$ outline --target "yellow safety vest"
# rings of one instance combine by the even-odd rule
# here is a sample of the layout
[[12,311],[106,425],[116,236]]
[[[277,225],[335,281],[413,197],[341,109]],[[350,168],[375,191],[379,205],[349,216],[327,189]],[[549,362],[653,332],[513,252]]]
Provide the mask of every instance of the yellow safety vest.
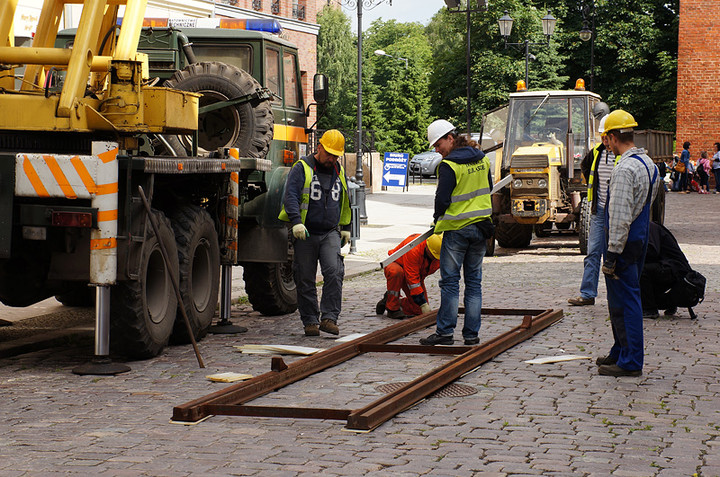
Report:
[[456,180],[456,185],[452,193],[450,205],[445,212],[437,221],[435,228],[435,234],[448,230],[458,230],[468,225],[488,218],[492,215],[491,188],[488,178],[488,173],[490,165],[488,158],[485,157],[478,161],[466,164],[460,164],[447,160],[442,161],[451,167],[455,174]]
[[[314,171],[303,159],[299,159],[293,167],[301,164],[304,170],[305,180],[302,191],[300,208],[301,220],[303,224],[305,224],[310,198],[310,186]],[[339,176],[343,190],[340,220],[338,225],[346,225],[350,223],[351,219],[351,211],[349,203],[348,189],[343,166],[339,164]],[[283,205],[278,218],[284,221],[290,221],[289,217]]]

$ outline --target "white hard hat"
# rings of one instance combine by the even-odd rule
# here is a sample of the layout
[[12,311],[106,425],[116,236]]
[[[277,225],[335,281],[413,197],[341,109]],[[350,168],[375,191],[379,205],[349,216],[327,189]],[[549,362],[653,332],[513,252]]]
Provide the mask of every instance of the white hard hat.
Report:
[[605,131],[605,126],[606,120],[609,115],[607,114],[601,118],[599,123],[598,132],[602,135],[604,135]]
[[440,119],[435,121],[429,125],[427,130],[428,140],[432,148],[437,141],[443,137],[447,134],[455,130],[455,128],[448,120]]

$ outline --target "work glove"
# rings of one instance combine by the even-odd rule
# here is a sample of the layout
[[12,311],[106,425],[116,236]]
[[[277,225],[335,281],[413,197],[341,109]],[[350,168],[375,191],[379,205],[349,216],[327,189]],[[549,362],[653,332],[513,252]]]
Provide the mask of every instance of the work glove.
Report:
[[611,279],[618,279],[619,277],[615,274],[616,268],[616,254],[608,252],[604,262],[601,269],[606,276]]
[[300,223],[293,226],[292,229],[293,236],[297,239],[302,240],[304,240],[309,237],[309,233],[304,225],[305,224]]
[[351,234],[350,231],[340,231],[341,239],[341,248],[343,247],[350,242],[351,238]]
[[429,304],[426,302],[420,306],[421,312],[424,314],[429,313],[431,310]]

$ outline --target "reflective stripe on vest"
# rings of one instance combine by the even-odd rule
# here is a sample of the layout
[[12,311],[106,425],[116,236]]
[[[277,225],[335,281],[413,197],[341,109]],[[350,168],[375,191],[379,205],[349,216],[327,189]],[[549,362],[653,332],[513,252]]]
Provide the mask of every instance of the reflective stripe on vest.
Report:
[[[307,214],[309,206],[310,196],[310,186],[314,172],[312,168],[301,158],[293,167],[297,167],[297,164],[301,164],[304,170],[305,179],[301,193],[301,201],[300,206],[301,222],[305,224]],[[349,198],[345,176],[344,169],[339,163],[339,176],[343,190],[342,198],[341,211],[339,225],[346,225],[350,223],[351,219],[351,211],[349,203]],[[289,217],[283,205],[278,218],[284,221],[290,221]]]
[[485,157],[480,160],[469,164],[459,164],[446,160],[442,160],[454,170],[456,181],[456,186],[452,193],[451,203],[443,215],[438,220],[435,227],[435,234],[447,230],[458,230],[468,225],[490,217],[492,213],[492,206],[490,193],[491,189],[488,179],[489,159]]
[[587,194],[587,199],[588,203],[591,203],[593,199],[593,185],[595,177],[595,173],[598,165],[599,159],[599,149],[602,144],[602,142],[596,145],[593,149],[593,159],[590,172],[588,181]]

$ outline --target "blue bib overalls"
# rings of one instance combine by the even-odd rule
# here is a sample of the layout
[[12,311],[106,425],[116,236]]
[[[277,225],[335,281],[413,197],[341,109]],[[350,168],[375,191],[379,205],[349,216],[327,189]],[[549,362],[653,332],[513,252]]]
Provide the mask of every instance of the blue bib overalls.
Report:
[[[608,296],[608,305],[614,340],[609,356],[616,359],[619,367],[628,370],[641,370],[643,366],[644,345],[643,340],[643,321],[640,286],[639,282],[648,245],[648,235],[653,186],[657,178],[657,167],[652,176],[645,162],[638,155],[631,155],[646,168],[650,182],[648,195],[641,213],[631,224],[624,249],[617,259],[615,273],[618,279],[605,278]],[[609,230],[609,207],[606,207],[605,218],[606,230]],[[609,187],[606,205],[610,203]],[[605,251],[607,255],[607,235],[606,233]]]

